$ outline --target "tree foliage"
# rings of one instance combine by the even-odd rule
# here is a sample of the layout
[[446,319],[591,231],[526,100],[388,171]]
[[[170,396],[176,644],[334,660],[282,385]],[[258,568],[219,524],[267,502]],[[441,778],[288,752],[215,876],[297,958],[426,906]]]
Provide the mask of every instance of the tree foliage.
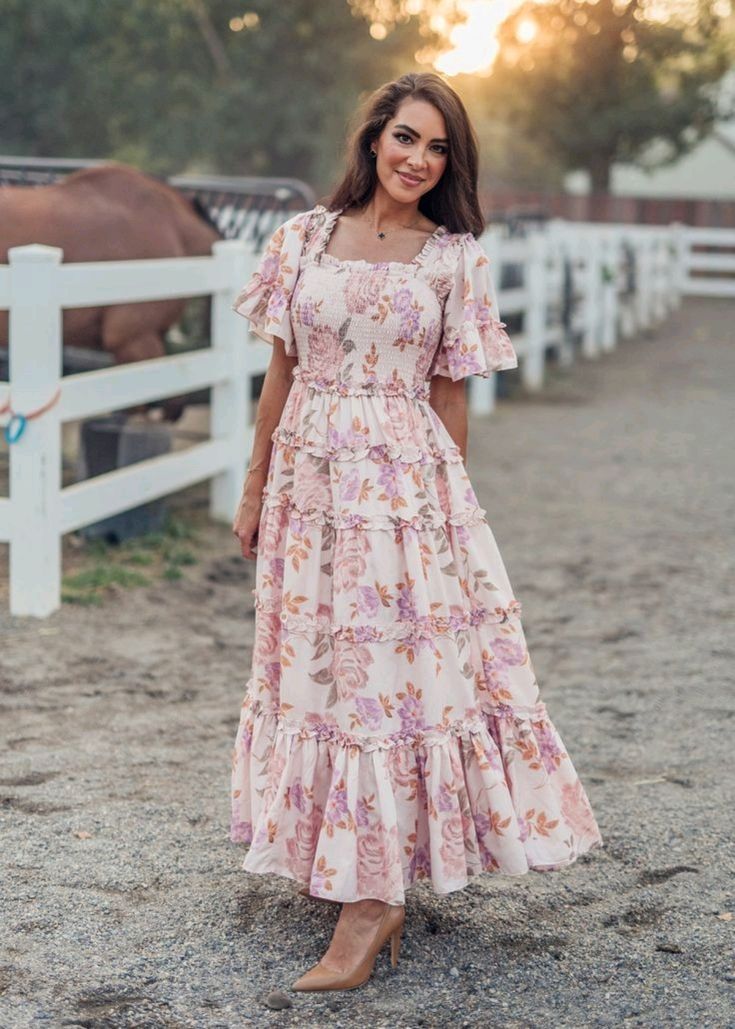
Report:
[[666,145],[665,160],[673,160],[710,132],[717,113],[716,86],[731,63],[730,47],[715,13],[715,0],[701,0],[692,20],[655,21],[648,17],[644,0],[553,0],[549,3],[524,3],[501,27],[499,53],[485,98],[525,137],[535,140],[543,152],[565,169],[587,169],[594,189],[607,190],[613,161],[639,162],[653,140]]
[[251,26],[232,30],[231,19],[241,17],[245,3],[231,0],[55,0],[42,5],[21,0],[0,0],[0,123],[0,153],[43,156],[113,157],[157,173],[210,171],[225,174],[267,174],[295,176],[325,187],[333,174],[348,119],[362,93],[415,66],[413,54],[421,39],[415,19],[400,25],[384,41],[373,40],[363,19],[355,16],[345,0],[248,0]]

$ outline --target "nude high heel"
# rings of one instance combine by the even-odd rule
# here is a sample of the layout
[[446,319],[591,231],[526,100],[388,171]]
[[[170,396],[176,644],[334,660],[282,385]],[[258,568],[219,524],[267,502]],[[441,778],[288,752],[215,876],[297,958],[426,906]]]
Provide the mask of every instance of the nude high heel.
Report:
[[292,989],[297,991],[342,990],[354,989],[364,984],[371,976],[377,956],[390,938],[391,945],[391,964],[395,969],[399,957],[401,936],[405,920],[405,908],[391,905],[387,905],[377,929],[364,957],[351,969],[346,972],[335,972],[324,967],[320,962],[311,968],[293,984]]

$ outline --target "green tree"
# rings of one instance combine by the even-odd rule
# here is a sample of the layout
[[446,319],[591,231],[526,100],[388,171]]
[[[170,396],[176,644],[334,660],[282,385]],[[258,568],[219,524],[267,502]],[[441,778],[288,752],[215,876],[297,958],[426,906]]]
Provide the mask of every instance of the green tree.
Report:
[[[382,41],[372,38],[364,17],[343,0],[159,0],[52,0],[42,5],[20,0],[0,1],[0,152],[34,156],[97,157],[121,159],[154,173],[208,172],[294,176],[325,190],[332,178],[349,116],[362,93],[415,66],[414,52],[427,41],[416,18],[399,23]],[[241,24],[247,6],[247,24]]]
[[732,48],[714,11],[715,0],[700,0],[690,21],[673,17],[665,23],[648,18],[644,0],[617,3],[611,0],[554,0],[550,3],[526,3],[501,25],[499,54],[488,82],[484,102],[525,138],[535,142],[551,163],[567,170],[587,169],[594,191],[607,191],[613,161],[640,162],[652,141],[663,142],[667,148],[663,161],[672,161],[710,133],[717,116],[716,86],[730,65]]

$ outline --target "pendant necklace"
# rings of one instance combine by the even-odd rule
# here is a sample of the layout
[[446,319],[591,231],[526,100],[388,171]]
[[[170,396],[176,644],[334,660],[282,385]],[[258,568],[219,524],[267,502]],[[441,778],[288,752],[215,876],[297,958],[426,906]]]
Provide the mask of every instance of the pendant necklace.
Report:
[[[396,228],[411,229],[416,228],[420,219],[410,225],[396,226]],[[381,230],[376,232],[376,237],[381,240],[385,239],[387,234],[385,231]],[[394,229],[390,231],[396,231]]]

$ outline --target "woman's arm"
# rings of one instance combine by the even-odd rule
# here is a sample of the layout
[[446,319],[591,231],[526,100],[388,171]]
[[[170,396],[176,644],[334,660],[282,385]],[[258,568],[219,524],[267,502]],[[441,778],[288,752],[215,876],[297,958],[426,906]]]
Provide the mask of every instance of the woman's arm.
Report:
[[447,429],[453,440],[460,450],[463,462],[467,460],[468,419],[467,413],[466,380],[462,379],[455,381],[445,375],[434,375],[431,380],[429,401],[431,406]]
[[286,356],[284,340],[274,336],[273,350],[257,406],[252,453],[247,474],[244,482],[242,495],[233,522],[233,531],[239,540],[243,557],[253,559],[258,555],[253,551],[262,508],[262,492],[266,481],[273,443],[271,436],[280,419],[293,382],[292,369],[298,362],[297,357]]

